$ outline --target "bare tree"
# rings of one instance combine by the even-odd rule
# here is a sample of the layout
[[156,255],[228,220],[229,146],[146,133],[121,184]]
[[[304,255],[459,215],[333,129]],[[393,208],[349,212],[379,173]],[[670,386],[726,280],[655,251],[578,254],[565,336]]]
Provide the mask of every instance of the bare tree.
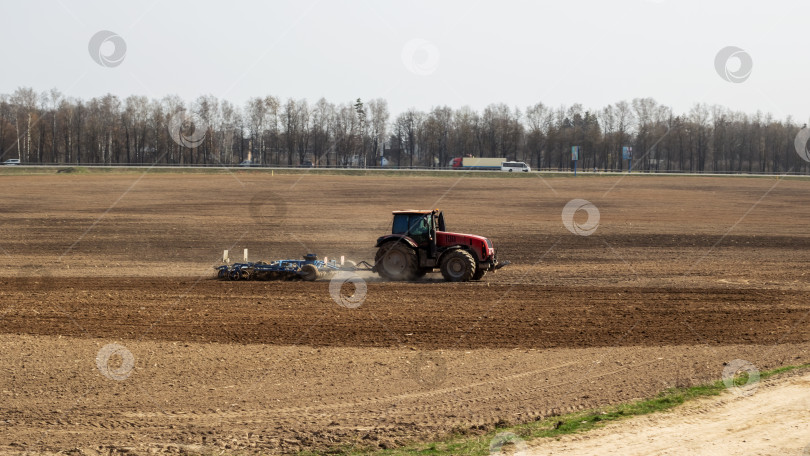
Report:
[[17,155],[20,160],[26,162],[30,161],[30,155],[32,128],[35,122],[36,114],[37,95],[33,89],[20,87],[11,95],[11,102],[16,108],[14,118],[15,129],[17,138],[15,144],[17,151]]
[[326,166],[331,166],[330,153],[334,148],[332,134],[333,119],[335,115],[335,107],[324,98],[320,98],[312,110],[312,138],[313,162],[315,166],[319,166],[323,160]]
[[250,134],[250,143],[248,159],[256,163],[265,163],[263,156],[259,156],[258,151],[263,150],[264,134],[264,129],[266,125],[268,106],[262,98],[257,97],[249,99],[245,107],[245,111]]
[[[111,94],[87,100],[67,98],[55,89],[41,93],[22,87],[9,94],[0,94],[0,156],[42,163],[136,163],[157,162],[173,164],[237,163],[249,157],[261,164],[299,164],[311,158],[316,166],[370,166],[379,164],[383,153],[398,166],[446,166],[452,156],[495,156],[527,161],[539,168],[570,168],[570,145],[581,145],[581,165],[614,169],[623,167],[620,151],[622,146],[633,145],[635,165],[643,171],[752,172],[810,172],[810,166],[795,152],[793,141],[801,127],[791,118],[781,120],[762,112],[751,114],[730,111],[722,106],[695,105],[685,114],[677,114],[649,97],[620,102],[592,111],[579,104],[551,108],[539,102],[526,108],[525,113],[501,103],[488,105],[481,113],[466,106],[456,110],[438,105],[426,113],[412,108],[397,115],[392,122],[387,102],[380,98],[335,105],[322,98],[312,105],[306,100],[290,99],[283,103],[273,96],[253,97],[242,108],[211,96],[200,96],[190,104],[175,95],[156,100],[134,95],[122,100]],[[200,117],[202,125],[191,128],[206,128],[203,142],[191,149],[174,142],[168,129],[170,118],[181,110],[189,110]],[[386,141],[391,144],[391,153],[385,152]]]
[[370,118],[368,123],[369,127],[369,132],[371,144],[371,154],[372,160],[375,165],[381,165],[381,149],[384,141],[387,135],[387,128],[390,114],[389,114],[387,101],[380,98],[368,101],[368,110],[370,114]]
[[[415,159],[418,164],[418,159],[417,155],[418,151],[418,140],[424,114],[412,108],[397,117],[395,129],[400,140],[405,146],[404,148],[408,157],[409,162],[408,166],[413,167]],[[401,162],[397,164],[401,167]]]
[[309,151],[311,132],[311,124],[312,120],[309,105],[305,98],[298,102],[297,112],[299,129],[298,127],[296,142],[298,159],[298,165],[303,165]]

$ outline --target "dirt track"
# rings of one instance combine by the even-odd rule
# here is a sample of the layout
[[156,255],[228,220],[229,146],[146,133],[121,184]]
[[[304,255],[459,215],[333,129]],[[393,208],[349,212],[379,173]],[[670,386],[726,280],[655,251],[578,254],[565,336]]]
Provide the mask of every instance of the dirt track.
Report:
[[700,400],[686,405],[671,412],[641,417],[619,423],[582,435],[566,436],[554,442],[544,441],[536,451],[526,450],[525,456],[575,455],[588,456],[602,453],[605,448],[610,448],[612,452],[628,456],[641,456],[651,454],[666,456],[688,454],[696,456],[735,455],[744,454],[805,456],[810,450],[810,374],[759,384],[756,393],[750,396],[729,394]]
[[[810,215],[803,208],[810,182],[767,179],[651,177],[565,179],[393,178],[322,176],[272,176],[251,174],[205,176],[169,175],[1,176],[3,195],[0,331],[4,349],[0,359],[0,450],[108,449],[113,446],[170,451],[172,445],[194,445],[195,450],[231,447],[263,452],[329,448],[347,444],[386,447],[455,430],[476,433],[495,425],[650,395],[666,387],[720,378],[724,362],[744,358],[762,369],[810,361],[808,318]],[[486,234],[514,265],[473,284],[446,284],[431,276],[422,283],[396,284],[369,279],[366,299],[357,310],[338,306],[329,294],[328,283],[219,282],[208,278],[222,250],[249,248],[253,259],[296,257],[306,251],[370,261],[374,239],[387,229],[392,208],[444,208],[450,230]],[[571,198],[586,198],[600,209],[599,227],[590,237],[566,231],[559,214]],[[99,348],[113,341],[125,346],[135,356],[133,374],[120,382],[102,376],[95,363]]]

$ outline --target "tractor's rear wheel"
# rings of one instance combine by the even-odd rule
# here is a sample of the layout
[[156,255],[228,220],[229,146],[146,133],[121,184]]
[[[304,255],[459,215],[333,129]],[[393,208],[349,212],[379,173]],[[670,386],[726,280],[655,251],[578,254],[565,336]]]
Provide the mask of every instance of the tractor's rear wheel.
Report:
[[383,245],[379,248],[375,257],[375,266],[377,271],[381,277],[388,280],[401,281],[413,280],[418,275],[418,260],[416,250],[400,242],[390,242]]
[[312,264],[304,264],[301,268],[300,273],[300,277],[305,281],[315,281],[318,277],[319,273],[317,267]]
[[487,271],[486,269],[481,268],[477,267],[474,274],[472,278],[474,280],[478,280],[482,279],[485,275]]
[[474,259],[471,254],[464,250],[455,250],[446,254],[441,261],[441,272],[445,280],[451,282],[465,282],[472,279],[476,269],[476,264]]

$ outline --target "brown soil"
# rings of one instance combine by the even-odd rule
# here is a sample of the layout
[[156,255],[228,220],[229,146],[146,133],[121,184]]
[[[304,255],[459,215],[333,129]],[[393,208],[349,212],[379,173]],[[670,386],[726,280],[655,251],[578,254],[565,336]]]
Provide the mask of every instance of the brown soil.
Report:
[[[725,363],[742,358],[762,369],[810,361],[808,246],[810,214],[802,209],[810,183],[798,180],[630,176],[571,179],[394,178],[325,176],[271,176],[242,172],[234,175],[102,175],[2,176],[0,315],[0,451],[168,452],[230,449],[261,453],[335,449],[350,446],[388,447],[452,432],[480,433],[494,426],[646,396],[667,387],[720,378]],[[305,251],[366,261],[374,258],[373,241],[389,228],[392,209],[442,207],[451,230],[488,235],[511,265],[477,283],[447,284],[436,273],[417,283],[387,283],[367,275],[367,297],[357,309],[338,306],[329,294],[329,282],[223,282],[210,279],[224,248],[236,260],[247,247],[253,260],[299,257]],[[573,198],[586,198],[600,209],[600,225],[590,237],[568,232],[561,221],[562,207]],[[126,347],[135,358],[131,375],[119,381],[103,376],[95,361],[100,348],[114,342]]]
[[533,348],[537,349],[694,344],[769,344],[810,342],[810,325],[800,324],[810,310],[805,292],[794,290],[703,289],[509,285],[494,283],[444,283],[438,279],[421,283],[367,283],[367,296],[360,308],[352,309],[338,305],[329,294],[329,282],[227,282],[174,278],[58,278],[49,278],[49,291],[36,291],[36,282],[21,278],[4,281],[5,297],[15,304],[0,322],[2,332],[114,339],[159,340],[254,344],[371,347],[410,347],[421,349]]

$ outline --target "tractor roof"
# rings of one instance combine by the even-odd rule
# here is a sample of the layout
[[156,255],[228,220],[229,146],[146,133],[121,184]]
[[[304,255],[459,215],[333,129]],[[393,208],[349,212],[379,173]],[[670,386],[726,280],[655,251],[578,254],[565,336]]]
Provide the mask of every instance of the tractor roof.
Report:
[[434,210],[406,210],[394,211],[391,213],[396,214],[429,214],[435,211],[438,212],[440,210],[436,209]]

